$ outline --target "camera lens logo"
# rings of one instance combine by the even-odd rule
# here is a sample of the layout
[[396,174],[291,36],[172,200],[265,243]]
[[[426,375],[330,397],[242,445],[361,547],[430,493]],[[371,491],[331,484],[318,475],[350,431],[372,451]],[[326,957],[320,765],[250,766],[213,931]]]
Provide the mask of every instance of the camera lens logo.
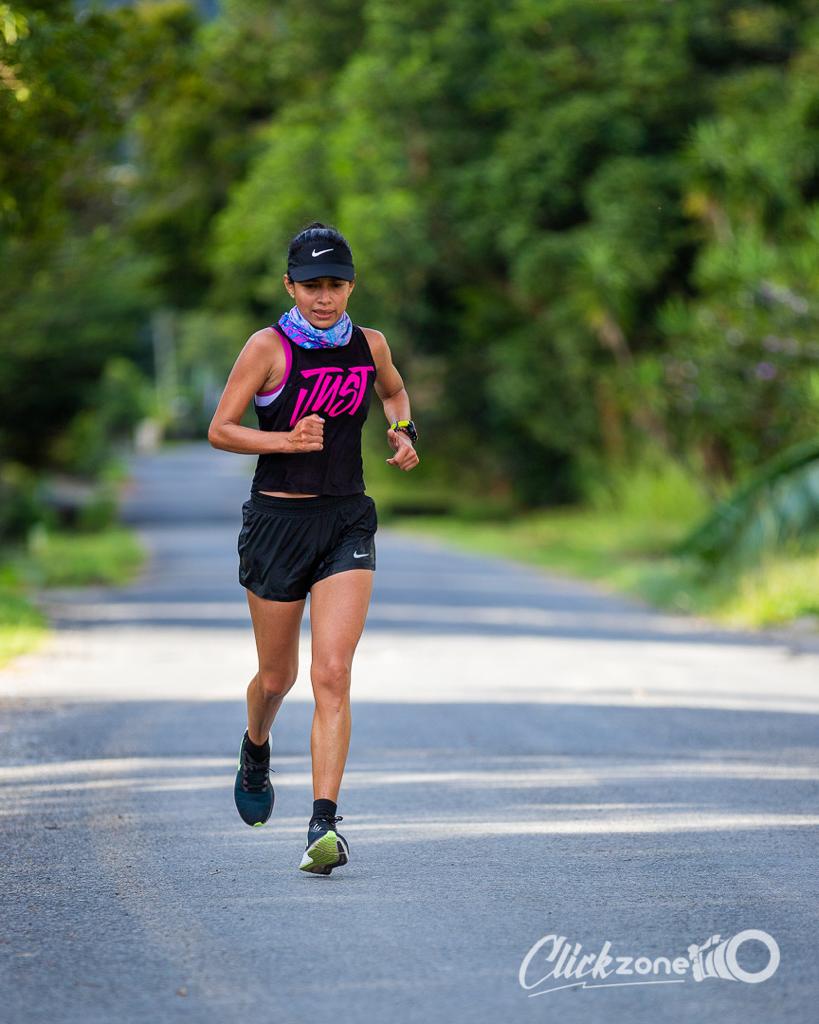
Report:
[[[780,952],[777,942],[767,933],[757,929],[747,929],[727,940],[721,941],[719,935],[713,936],[700,946],[692,945],[688,947],[694,980],[701,981],[707,978],[718,978],[749,983],[759,983],[765,981],[775,973],[780,961]],[[750,972],[743,969],[737,961],[737,952],[744,943],[753,940],[759,941],[768,948],[769,963],[759,972]]]

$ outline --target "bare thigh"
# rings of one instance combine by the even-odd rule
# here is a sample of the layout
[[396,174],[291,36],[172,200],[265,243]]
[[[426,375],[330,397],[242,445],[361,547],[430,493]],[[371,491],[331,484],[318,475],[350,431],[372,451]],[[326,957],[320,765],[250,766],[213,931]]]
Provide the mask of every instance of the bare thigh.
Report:
[[306,599],[295,601],[276,601],[260,598],[247,588],[247,596],[254,632],[259,664],[259,676],[263,689],[272,694],[280,690],[285,692],[294,684],[298,671],[299,635]]
[[367,569],[353,569],[334,574],[313,584],[311,592],[312,676],[314,694],[318,688],[338,697],[349,687],[349,675],[355,650],[364,628],[372,590],[374,573]]

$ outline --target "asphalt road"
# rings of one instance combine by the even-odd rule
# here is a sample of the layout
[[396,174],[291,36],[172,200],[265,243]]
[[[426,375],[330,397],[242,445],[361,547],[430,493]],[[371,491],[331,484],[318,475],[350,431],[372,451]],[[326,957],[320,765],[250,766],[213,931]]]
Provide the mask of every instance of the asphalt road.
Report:
[[[18,1024],[309,1022],[327,1016],[353,1024],[542,1022],[814,1022],[816,1017],[819,642],[721,631],[695,618],[661,615],[602,591],[500,559],[470,555],[384,527],[378,530],[374,598],[354,666],[352,744],[339,802],[352,862],[327,878],[298,872],[310,808],[309,604],[303,625],[300,676],[273,726],[276,812],[262,830],[244,827],[233,806],[232,783],[256,652],[234,546],[254,460],[192,444],[136,459],[125,512],[152,552],[140,581],[126,588],[50,592],[43,600],[58,627],[50,646],[0,671],[0,1022]],[[695,977],[696,948],[715,941],[714,977]]]

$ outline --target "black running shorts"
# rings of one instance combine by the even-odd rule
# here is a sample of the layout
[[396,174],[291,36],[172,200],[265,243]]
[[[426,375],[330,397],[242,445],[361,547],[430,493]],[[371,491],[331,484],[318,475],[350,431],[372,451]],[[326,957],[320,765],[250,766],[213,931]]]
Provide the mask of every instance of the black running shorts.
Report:
[[376,569],[374,532],[378,529],[375,501],[364,492],[348,495],[323,495],[305,498],[285,498],[253,492],[242,507],[243,521],[238,539],[239,583],[260,597],[278,601],[293,601],[305,598],[313,583],[339,572],[351,569]]

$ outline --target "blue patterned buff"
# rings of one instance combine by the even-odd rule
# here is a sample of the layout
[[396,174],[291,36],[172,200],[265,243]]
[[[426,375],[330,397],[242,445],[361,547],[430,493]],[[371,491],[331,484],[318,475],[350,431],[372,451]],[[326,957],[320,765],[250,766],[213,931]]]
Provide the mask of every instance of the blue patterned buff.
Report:
[[352,322],[346,311],[342,315],[333,325],[327,328],[318,328],[312,325],[301,313],[297,306],[293,306],[290,310],[282,315],[278,322],[284,332],[293,342],[306,349],[319,348],[331,348],[343,346],[349,342],[352,332]]

